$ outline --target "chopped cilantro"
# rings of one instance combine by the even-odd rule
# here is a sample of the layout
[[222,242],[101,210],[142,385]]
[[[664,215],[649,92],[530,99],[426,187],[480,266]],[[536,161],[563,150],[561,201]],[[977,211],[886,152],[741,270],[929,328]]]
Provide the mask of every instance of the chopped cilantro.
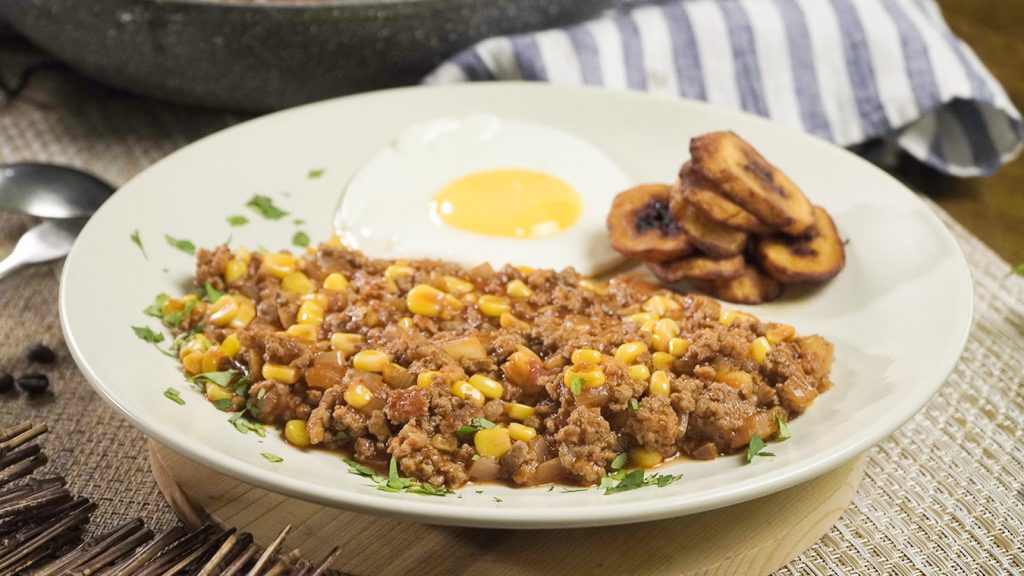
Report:
[[561,491],[563,493],[570,493],[586,491],[588,489],[586,488],[578,488],[572,489],[563,487]]
[[259,195],[255,195],[246,205],[260,214],[265,218],[272,220],[277,220],[289,214],[288,213],[274,205],[273,201],[270,197]]
[[606,495],[627,491],[649,486],[665,487],[680,479],[683,475],[651,474],[647,476],[642,468],[627,472],[621,469],[612,474],[602,477],[599,488],[604,490]]
[[257,436],[264,437],[266,436],[266,432],[262,424],[252,420],[245,416],[245,411],[244,411],[233,414],[228,420],[239,433],[246,434],[250,431],[254,432]]
[[185,401],[181,398],[180,393],[178,390],[172,387],[168,387],[163,393],[164,396],[179,405],[185,405]]
[[308,247],[310,243],[310,239],[307,233],[301,231],[297,231],[294,235],[292,239],[292,243],[296,246],[303,248]]
[[585,384],[585,378],[575,374],[570,376],[571,385],[570,387],[573,394],[578,396],[582,391]]
[[189,255],[195,255],[196,246],[191,241],[184,239],[177,239],[169,235],[165,234],[165,239],[170,246],[179,250]]
[[495,496],[496,497],[492,497],[495,503],[501,503],[504,501],[500,498]]
[[148,256],[146,252],[140,237],[139,231],[136,229],[131,233],[130,238],[133,243],[138,247],[143,254],[144,258],[148,260]]
[[232,370],[216,371],[197,374],[187,379],[190,383],[197,384],[201,384],[204,380],[224,387],[228,387],[234,378],[239,372]]
[[468,425],[464,425],[458,428],[457,433],[458,436],[470,436],[482,429],[487,429],[492,428],[496,425],[494,423],[484,418],[473,418]]
[[547,491],[549,492],[553,491],[555,486],[553,485],[551,485]]
[[271,463],[278,463],[283,462],[283,458],[267,452],[262,452],[264,453],[259,454],[267,461]]
[[755,457],[775,457],[773,453],[764,451],[766,445],[762,438],[756,433],[754,433],[749,444],[746,457],[748,463],[752,462]]
[[315,169],[310,169],[307,175],[308,179],[316,179],[320,177],[325,173],[325,169],[321,168],[317,168]]
[[164,341],[164,335],[154,331],[148,327],[132,326],[132,329],[137,337],[146,342],[153,343],[158,343]]
[[622,468],[626,464],[628,457],[627,453],[623,452],[616,455],[616,456],[611,463],[610,466],[613,470],[618,470]]
[[632,398],[630,401],[630,405],[631,409],[635,411],[639,409],[639,402],[636,398]]
[[297,226],[301,226],[301,225],[305,224],[306,220],[298,218],[293,220],[293,224]]
[[1024,276],[1024,263],[1023,263],[1010,270],[1007,276],[1015,275]]
[[227,399],[218,399],[213,403],[216,409],[223,411],[229,410],[232,406],[231,400]]
[[371,478],[374,482],[379,483],[386,480],[384,477],[378,474],[372,469],[350,458],[346,458],[344,461],[349,467],[349,472],[353,474],[369,478]]
[[484,491],[482,490],[476,490],[475,493],[478,494],[483,494]]
[[250,221],[247,217],[240,215],[233,215],[228,217],[227,216],[227,221],[231,227],[239,227],[245,225]]
[[182,310],[177,312],[173,312],[163,315],[162,320],[164,324],[173,327],[178,327],[185,318],[189,317],[196,305],[196,300],[188,300],[184,305]]
[[787,424],[781,417],[777,415],[778,428],[777,441],[783,441],[787,440],[791,438],[791,434]]
[[171,298],[167,293],[162,293],[157,295],[154,303],[144,309],[144,313],[149,316],[163,319],[164,314],[162,310],[163,304]]
[[368,478],[375,484],[377,489],[386,492],[402,492],[433,496],[444,496],[455,492],[445,487],[438,488],[429,483],[425,483],[399,475],[396,459],[392,458],[389,464],[389,472],[387,477],[377,474],[374,470],[351,459],[344,460],[349,467],[349,473]]
[[204,288],[204,299],[208,302],[212,303],[216,302],[220,298],[226,293],[220,291],[215,288],[208,282],[206,282]]

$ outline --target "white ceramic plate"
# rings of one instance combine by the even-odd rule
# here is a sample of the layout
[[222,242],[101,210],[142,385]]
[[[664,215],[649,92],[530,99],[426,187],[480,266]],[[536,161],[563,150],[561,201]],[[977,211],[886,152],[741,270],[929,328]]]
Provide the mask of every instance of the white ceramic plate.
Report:
[[[484,84],[453,87],[399,89],[318,103],[259,118],[201,140],[160,161],[119,190],[87,224],[66,262],[60,294],[61,319],[68,345],[78,365],[97,391],[149,436],[204,465],[267,489],[333,506],[439,524],[511,528],[552,528],[627,523],[687,514],[743,502],[806,481],[841,464],[882,440],[917,412],[939,388],[958,359],[971,325],[972,295],[968,270],[955,240],[923,203],[893,178],[852,154],[819,140],[754,117],[697,103],[634,94],[528,84]],[[667,488],[652,487],[606,496],[596,489],[576,493],[491,486],[443,498],[380,492],[349,472],[337,454],[293,449],[273,434],[264,439],[236,432],[221,413],[183,382],[174,362],[135,337],[130,325],[157,325],[141,313],[158,292],[182,293],[191,278],[193,259],[167,246],[165,233],[211,247],[233,235],[232,246],[288,247],[296,228],[290,218],[272,223],[253,216],[243,205],[254,193],[266,194],[299,219],[313,238],[328,236],[339,192],[358,165],[406,126],[441,116],[458,116],[480,112],[548,124],[587,139],[614,158],[635,182],[670,181],[687,155],[690,136],[721,129],[734,130],[749,140],[833,215],[843,238],[849,239],[846,269],[826,287],[754,309],[761,318],[789,322],[802,333],[819,333],[835,343],[834,388],[791,425],[793,439],[772,447],[777,456],[748,463],[739,455],[708,462],[678,462],[664,471],[685,476]],[[181,407],[162,396],[170,386],[180,389],[187,405]],[[247,214],[252,223],[229,230],[226,215]],[[135,229],[141,234],[149,259],[128,239]],[[285,461],[276,464],[265,461],[260,452],[279,454]],[[311,168],[325,169],[320,179],[306,178]]]

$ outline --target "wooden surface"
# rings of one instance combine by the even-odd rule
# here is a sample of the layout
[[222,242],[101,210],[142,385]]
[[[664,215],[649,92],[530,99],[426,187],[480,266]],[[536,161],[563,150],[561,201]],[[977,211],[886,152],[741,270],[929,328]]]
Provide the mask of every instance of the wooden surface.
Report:
[[[915,188],[927,194],[962,224],[1013,265],[1024,263],[1024,160],[1018,158],[991,177],[964,180],[941,176],[930,170],[909,162],[901,168],[900,175]],[[953,31],[968,43],[1004,86],[1017,108],[1024,108],[1024,75],[1021,70],[1024,60],[1024,2],[1018,0],[938,0]]]
[[295,530],[288,542],[299,547],[306,558],[318,558],[338,544],[344,552],[336,567],[354,575],[424,575],[432,574],[486,576],[545,574],[602,574],[745,575],[767,574],[781,567],[819,539],[847,508],[864,474],[864,456],[809,482],[763,498],[724,509],[668,520],[623,526],[566,530],[523,530],[511,531],[430,526],[331,509],[269,492],[209,470],[150,440],[150,462],[159,487],[181,520],[194,527],[207,518],[251,532],[264,545],[287,523]]

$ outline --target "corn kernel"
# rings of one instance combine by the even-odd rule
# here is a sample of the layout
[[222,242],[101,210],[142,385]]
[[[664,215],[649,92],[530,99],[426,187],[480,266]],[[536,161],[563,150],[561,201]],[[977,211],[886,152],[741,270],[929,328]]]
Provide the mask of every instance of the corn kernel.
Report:
[[331,336],[330,341],[331,347],[336,350],[347,356],[351,356],[355,354],[363,344],[363,338],[360,334],[352,333],[336,333]]
[[220,327],[227,326],[233,320],[239,309],[238,301],[231,295],[225,294],[220,297],[211,307],[209,313],[209,321],[215,325]]
[[335,234],[331,234],[328,238],[324,243],[325,246],[332,248],[339,248],[339,249],[344,247],[340,237]]
[[399,326],[403,328],[408,329],[413,327],[414,323],[413,319],[410,317],[404,317],[399,320]]
[[232,284],[246,275],[248,271],[248,264],[242,260],[237,258],[235,258],[228,261],[225,271],[225,280],[228,284]]
[[691,344],[691,342],[682,338],[677,337],[671,339],[668,344],[668,348],[667,350],[672,356],[679,357],[683,356],[687,351]]
[[238,310],[229,324],[230,328],[239,329],[245,328],[255,318],[256,314],[255,306],[253,302],[247,298],[239,297],[235,299],[239,301]]
[[736,389],[749,388],[754,383],[751,374],[741,371],[731,371],[716,375],[716,381],[724,383]]
[[535,409],[531,406],[519,403],[505,403],[505,413],[510,419],[522,421],[531,416],[535,413]]
[[455,297],[426,284],[418,284],[409,291],[406,297],[406,307],[414,314],[430,317],[450,318],[453,312],[458,312],[463,308],[463,304]]
[[767,355],[772,347],[766,337],[759,337],[753,341],[750,346],[750,355],[753,360],[759,364],[764,364]]
[[277,278],[282,279],[292,272],[296,271],[296,262],[295,258],[292,254],[285,252],[269,253],[263,255],[262,264],[267,273]]
[[282,280],[281,285],[282,289],[286,291],[298,294],[306,294],[310,292],[314,289],[314,284],[305,274],[299,271],[289,272]]
[[327,275],[322,282],[322,287],[327,290],[338,292],[345,290],[349,285],[348,279],[343,274],[336,272]]
[[480,311],[487,316],[494,317],[498,317],[502,314],[510,312],[510,305],[508,299],[504,297],[492,295],[483,295],[477,300],[476,304]]
[[574,350],[571,356],[571,361],[574,365],[584,363],[599,364],[602,358],[601,352],[593,349],[586,349],[582,348]]
[[290,366],[267,362],[263,364],[262,371],[263,378],[267,380],[275,380],[287,384],[292,384],[298,380],[299,372],[297,369]]
[[398,278],[411,276],[414,271],[410,266],[397,262],[390,265],[385,269],[384,275],[386,290],[393,294],[398,293],[398,287],[396,281]]
[[164,314],[168,314],[181,311],[184,307],[184,301],[180,299],[168,298],[170,299],[165,300],[161,306],[161,312]]
[[644,364],[635,364],[628,367],[627,372],[631,379],[635,381],[646,382],[651,376],[649,368]]
[[469,378],[469,383],[483,394],[486,398],[491,399],[500,398],[503,392],[503,387],[501,383],[493,379],[481,374],[475,374]]
[[251,253],[248,249],[244,248],[239,248],[234,251],[234,259],[237,259],[243,262],[247,266],[251,263]]
[[371,310],[366,313],[363,317],[363,324],[368,327],[374,327],[380,324],[381,320],[377,313]]
[[650,348],[658,352],[668,352],[670,340],[665,338],[658,334],[653,334],[651,337],[651,343]]
[[221,350],[228,358],[234,358],[241,351],[241,345],[237,334],[233,333],[226,337],[220,345]]
[[288,328],[285,332],[289,337],[300,340],[311,341],[316,341],[318,333],[317,326],[312,324],[294,324]]
[[191,293],[184,295],[181,299],[183,303],[186,303],[190,301],[196,301],[199,299],[197,295],[193,293]]
[[529,276],[535,272],[535,268],[525,265],[517,265],[513,267],[518,271],[524,276]]
[[230,401],[235,394],[227,388],[211,382],[207,382],[205,386],[205,394],[208,400],[212,402],[216,402],[222,400]]
[[642,304],[643,310],[650,312],[659,316],[664,316],[670,311],[680,309],[680,305],[670,298],[660,295],[654,295]]
[[311,292],[302,296],[300,299],[303,302],[310,301],[315,303],[325,310],[326,310],[329,304],[327,296],[323,294],[316,292]]
[[357,409],[365,407],[373,398],[373,394],[371,390],[364,385],[358,382],[353,382],[347,388],[343,396],[347,404]]
[[504,328],[513,328],[521,330],[526,330],[530,328],[530,324],[509,313],[502,313],[499,318],[499,325]]
[[641,341],[630,342],[624,343],[618,347],[615,353],[615,358],[620,361],[626,364],[631,364],[635,362],[638,357],[648,351],[647,345]]
[[220,365],[221,360],[227,358],[227,355],[221,350],[219,346],[213,346],[204,352],[202,362],[202,372],[213,372],[218,370]]
[[674,337],[678,336],[680,332],[680,329],[678,325],[674,320],[668,318],[664,318],[656,322],[653,331],[654,334],[659,336],[667,341]]
[[486,398],[481,391],[474,387],[468,382],[464,380],[459,380],[452,383],[451,388],[451,393],[461,399],[472,402],[478,406],[482,406],[486,402]]
[[655,466],[663,461],[663,457],[660,453],[638,447],[629,450],[630,461],[635,465],[643,468],[647,468]]
[[310,299],[302,302],[298,310],[296,318],[297,323],[302,324],[317,326],[323,322],[324,316],[324,308],[315,300]]
[[526,285],[522,280],[515,279],[509,282],[506,287],[506,293],[513,298],[528,298],[533,295],[533,290]]
[[738,311],[723,311],[720,316],[719,323],[725,326],[729,326],[738,320],[754,320],[754,317],[748,314]]
[[437,381],[443,377],[441,373],[437,371],[430,370],[419,373],[417,376],[417,386],[421,388],[428,388],[436,381]]
[[658,316],[652,313],[648,312],[639,312],[641,313],[636,313],[626,316],[625,320],[629,322],[639,324],[643,324],[651,320],[657,320]]
[[183,358],[188,355],[194,352],[205,352],[212,344],[210,340],[204,334],[198,333],[193,336],[188,342],[181,346],[179,350],[179,358]]
[[584,278],[579,281],[578,285],[584,289],[599,294],[606,294],[608,290],[607,284],[597,282],[588,278]]
[[655,370],[670,370],[674,363],[675,357],[666,352],[656,352],[652,354],[652,363]]
[[654,329],[657,324],[657,320],[651,319],[652,320],[647,320],[642,323],[640,329],[641,333],[649,334],[653,334]]
[[390,361],[387,354],[381,351],[371,349],[358,352],[353,356],[353,367],[358,370],[369,372],[381,373]]
[[492,428],[480,430],[474,434],[474,445],[477,453],[482,456],[488,456],[496,458],[500,458],[511,449],[511,444],[510,431],[506,428],[495,427]]
[[650,375],[649,390],[652,395],[670,396],[671,391],[670,380],[668,374],[662,370],[658,370]]
[[199,351],[194,351],[183,356],[181,360],[182,365],[186,372],[192,375],[202,373],[202,365],[204,353]]
[[565,386],[571,389],[574,378],[582,378],[584,388],[598,387],[604,385],[606,380],[606,376],[600,367],[592,364],[581,364],[573,366],[566,370],[563,379]]
[[441,278],[445,286],[445,290],[451,294],[460,295],[466,294],[473,291],[475,287],[473,283],[454,276],[446,275]]
[[509,424],[508,428],[509,434],[512,439],[521,441],[528,442],[537,435],[537,431],[532,427],[513,422]]
[[781,324],[772,327],[767,330],[765,336],[771,345],[775,345],[783,342],[792,340],[795,336],[795,330],[792,325]]
[[310,439],[308,433],[306,421],[298,419],[294,419],[286,422],[284,429],[285,439],[291,444],[297,447],[306,447],[310,445]]

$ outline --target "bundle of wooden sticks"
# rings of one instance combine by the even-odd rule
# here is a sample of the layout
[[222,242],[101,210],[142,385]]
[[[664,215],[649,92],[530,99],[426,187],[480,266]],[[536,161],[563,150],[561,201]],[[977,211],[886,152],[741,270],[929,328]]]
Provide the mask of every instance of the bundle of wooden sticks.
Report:
[[47,576],[65,575],[142,576],[173,575],[324,576],[341,574],[328,568],[341,552],[336,548],[316,565],[300,559],[298,549],[287,551],[284,544],[291,528],[286,526],[267,548],[260,548],[249,534],[208,524],[193,532],[179,526],[156,535],[139,519],[130,520],[107,532],[90,535],[88,525],[96,504],[69,491],[62,477],[34,477],[34,473],[48,461],[36,440],[47,432],[47,425],[23,424],[0,431],[0,574]]

